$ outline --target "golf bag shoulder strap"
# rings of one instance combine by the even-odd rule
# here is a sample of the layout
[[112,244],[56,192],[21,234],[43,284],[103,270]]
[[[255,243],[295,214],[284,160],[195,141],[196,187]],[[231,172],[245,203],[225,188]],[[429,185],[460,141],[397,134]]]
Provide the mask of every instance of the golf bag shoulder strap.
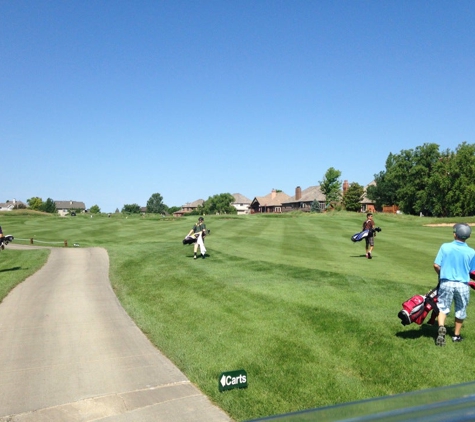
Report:
[[439,309],[437,305],[436,297],[434,298],[429,293],[426,297],[425,301],[426,305],[426,310],[428,307],[427,305],[430,305],[431,311],[432,311],[430,320],[429,320],[428,324],[433,325],[435,322],[439,314]]

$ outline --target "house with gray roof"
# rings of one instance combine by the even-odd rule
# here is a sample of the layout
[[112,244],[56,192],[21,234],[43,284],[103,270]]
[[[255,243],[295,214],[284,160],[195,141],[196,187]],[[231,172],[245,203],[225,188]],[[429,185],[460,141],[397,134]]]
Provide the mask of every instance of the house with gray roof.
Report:
[[11,200],[13,201],[8,200],[4,203],[0,203],[0,211],[11,211],[15,209],[24,209],[28,206],[21,201],[17,201],[16,199]]
[[73,211],[85,212],[86,210],[85,203],[80,201],[76,201],[71,200],[67,201],[54,201],[56,208],[57,212],[62,216],[64,216]]

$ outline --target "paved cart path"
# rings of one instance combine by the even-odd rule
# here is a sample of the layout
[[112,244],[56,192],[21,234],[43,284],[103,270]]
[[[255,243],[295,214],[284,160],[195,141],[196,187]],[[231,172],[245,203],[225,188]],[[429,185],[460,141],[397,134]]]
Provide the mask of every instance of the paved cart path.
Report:
[[[109,261],[107,251],[101,248],[53,248],[45,266],[14,289],[0,305],[0,422],[47,421],[156,422],[165,421],[182,422],[189,421],[218,422],[231,420],[224,412],[214,405],[163,355],[153,346],[125,312],[114,294],[108,277]],[[30,247],[9,244],[8,248],[28,248]]]

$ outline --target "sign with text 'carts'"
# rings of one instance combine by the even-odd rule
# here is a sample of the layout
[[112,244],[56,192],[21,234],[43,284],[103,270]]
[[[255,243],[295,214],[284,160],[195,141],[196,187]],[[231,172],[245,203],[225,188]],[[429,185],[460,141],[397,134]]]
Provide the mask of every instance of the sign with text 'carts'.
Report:
[[221,373],[219,377],[219,382],[218,384],[220,392],[236,388],[247,388],[247,374],[245,370],[241,369],[241,370],[230,371]]

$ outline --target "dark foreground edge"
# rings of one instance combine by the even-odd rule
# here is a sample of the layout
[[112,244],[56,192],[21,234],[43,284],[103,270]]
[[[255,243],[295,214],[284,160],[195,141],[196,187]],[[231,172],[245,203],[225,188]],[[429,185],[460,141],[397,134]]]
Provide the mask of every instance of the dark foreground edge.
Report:
[[313,421],[324,422],[341,422],[384,421],[388,422],[411,421],[425,421],[429,422],[445,421],[475,421],[475,381],[452,386],[437,388],[349,403],[258,419],[252,421],[307,422]]

